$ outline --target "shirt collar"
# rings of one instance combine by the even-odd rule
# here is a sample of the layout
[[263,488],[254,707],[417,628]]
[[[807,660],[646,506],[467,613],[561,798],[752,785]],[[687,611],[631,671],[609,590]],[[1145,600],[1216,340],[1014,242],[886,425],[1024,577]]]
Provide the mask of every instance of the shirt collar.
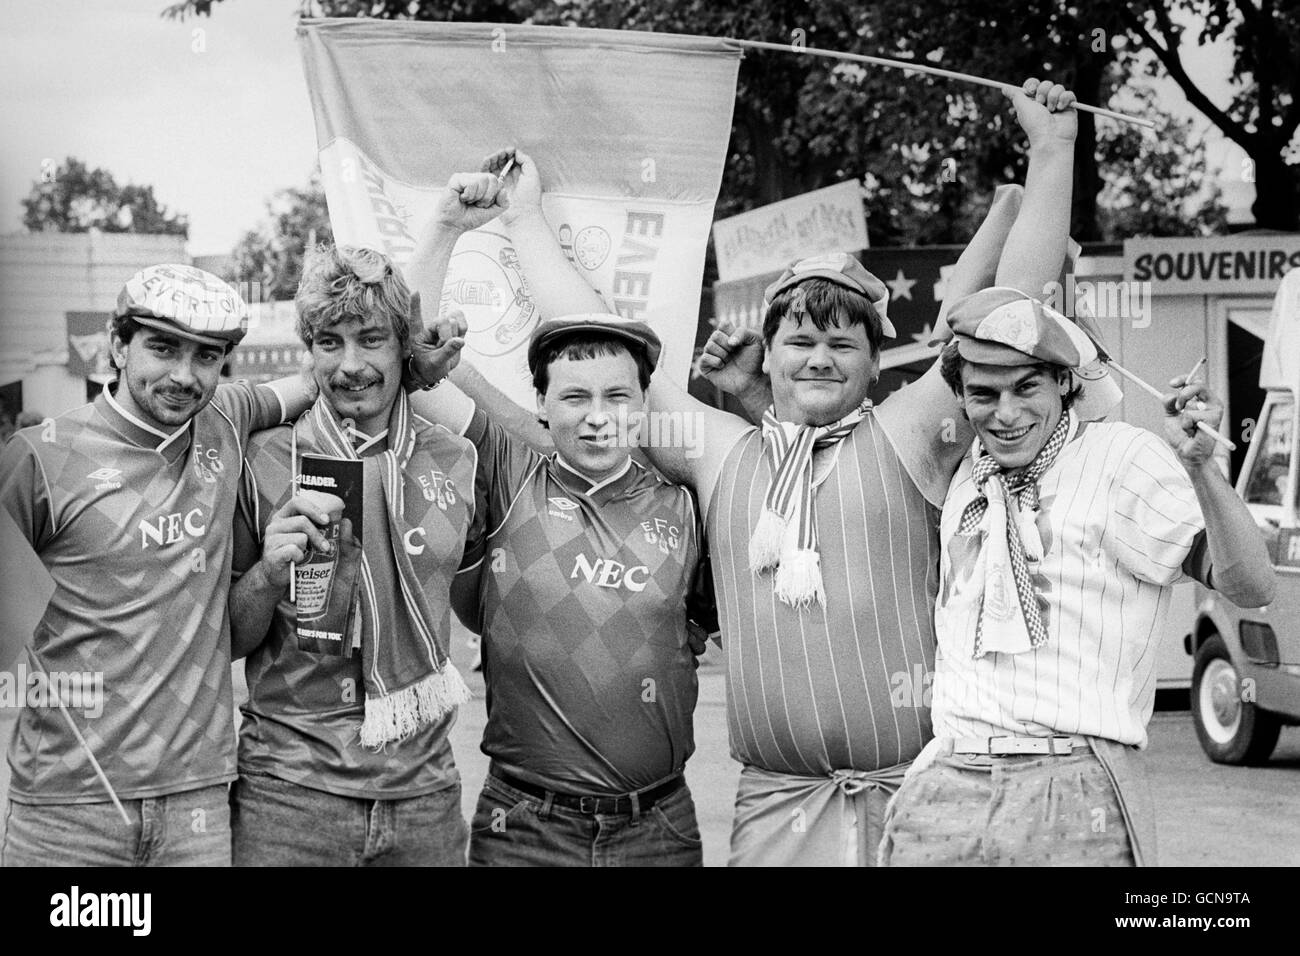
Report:
[[388,437],[389,429],[385,428],[372,436],[354,427],[348,433],[353,443],[355,452],[359,457],[364,455],[366,451],[383,441]]
[[600,491],[617,485],[632,472],[633,461],[630,455],[625,459],[623,466],[610,476],[600,481],[595,481],[582,472],[567,463],[557,451],[554,457],[557,467],[557,477],[567,486],[579,493],[591,496]]
[[165,454],[171,446],[176,445],[191,429],[193,418],[189,419],[182,425],[170,433],[157,428],[145,422],[124,408],[115,398],[114,391],[115,382],[105,383],[101,397],[102,401],[97,403],[100,411],[113,428],[134,444]]

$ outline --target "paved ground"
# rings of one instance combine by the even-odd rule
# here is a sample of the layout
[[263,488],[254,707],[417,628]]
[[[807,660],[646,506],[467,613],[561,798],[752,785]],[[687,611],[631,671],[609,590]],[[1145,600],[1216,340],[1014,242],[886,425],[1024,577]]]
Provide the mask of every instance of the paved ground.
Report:
[[[1267,866],[1296,865],[1300,857],[1300,728],[1285,729],[1269,766],[1257,768],[1230,768],[1211,763],[1199,749],[1189,712],[1157,712],[1150,727],[1152,767],[1162,862],[1167,865],[1215,866],[1220,865]],[[696,715],[697,752],[688,765],[687,777],[694,794],[704,843],[706,865],[725,865],[738,765],[728,758],[723,672],[715,660],[717,649],[712,647],[701,669],[701,693]],[[481,679],[468,671],[463,641],[457,640],[452,654],[475,690],[475,700],[463,709],[453,733],[453,747],[464,781],[464,813],[468,819],[487,769],[487,758],[478,750],[485,719]],[[9,742],[15,712],[0,710],[0,741]],[[7,763],[0,766],[0,797],[7,792],[9,774]]]

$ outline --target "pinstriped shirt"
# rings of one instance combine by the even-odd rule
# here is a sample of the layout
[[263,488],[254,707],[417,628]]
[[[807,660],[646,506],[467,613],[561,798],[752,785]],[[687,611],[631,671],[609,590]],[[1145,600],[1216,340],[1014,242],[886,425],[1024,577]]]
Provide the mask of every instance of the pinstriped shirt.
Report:
[[1205,522],[1187,473],[1163,438],[1124,423],[1086,423],[1075,432],[1040,481],[1040,508],[1037,524],[1045,555],[1033,578],[1044,607],[1048,639],[1040,649],[1019,654],[992,653],[973,660],[974,614],[956,614],[948,601],[970,573],[979,539],[956,534],[962,512],[975,495],[969,454],[961,463],[944,505],[941,532],[941,589],[936,611],[939,651],[932,695],[935,733],[947,737],[1058,733],[1096,736],[1143,747],[1154,702],[1156,653],[1174,584],[1188,579],[1181,568]]
[[844,441],[817,453],[814,459],[815,509],[826,603],[798,611],[774,597],[770,572],[756,574],[749,569],[748,546],[772,473],[758,428],[742,434],[724,460],[708,514],[708,532],[728,663],[728,716],[732,756],[743,763],[776,772],[821,776],[837,769],[873,770],[911,760],[931,737],[928,694],[935,644],[932,611],[938,580],[938,509],[925,500],[874,417],[869,414]]

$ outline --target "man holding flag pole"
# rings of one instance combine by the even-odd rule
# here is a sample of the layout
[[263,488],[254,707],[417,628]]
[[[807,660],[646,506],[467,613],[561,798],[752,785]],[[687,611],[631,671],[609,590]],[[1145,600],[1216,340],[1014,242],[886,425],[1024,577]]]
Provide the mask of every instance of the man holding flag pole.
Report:
[[1155,865],[1154,816],[1140,755],[1154,702],[1156,643],[1175,583],[1192,577],[1243,607],[1271,602],[1275,584],[1267,550],[1254,520],[1213,459],[1214,440],[1199,423],[1215,427],[1223,406],[1189,375],[1170,381],[1165,442],[1142,428],[1098,421],[1114,404],[1097,344],[1065,316],[1016,289],[990,288],[956,302],[946,316],[954,338],[943,349],[940,366],[977,438],[955,474],[942,509],[940,591],[936,604],[937,668],[932,689],[935,736],[913,766],[888,811],[880,860],[885,865]]
[[[798,262],[769,290],[762,368],[771,376],[771,391],[759,379],[752,334],[714,334],[701,368],[764,420],[760,430],[664,388],[651,395],[657,409],[696,410],[706,421],[705,455],[692,463],[670,450],[649,450],[669,474],[684,474],[705,504],[728,664],[728,711],[733,755],[743,764],[732,837],[732,865],[874,865],[886,802],[930,736],[928,697],[917,684],[930,672],[934,651],[932,612],[936,591],[938,507],[971,434],[936,367],[876,408],[864,401],[876,375],[881,335],[887,332],[884,285],[846,256]],[[1059,86],[1030,80],[1013,98],[1018,118],[1030,137],[1030,163],[1022,206],[1010,226],[1005,193],[961,259],[949,294],[960,296],[997,280],[1038,290],[1057,277],[1066,253],[1075,118],[1070,94]]]
[[[772,427],[758,432],[733,416],[704,406],[657,378],[651,384],[651,410],[699,415],[703,423],[702,455],[694,457],[681,447],[647,447],[654,463],[695,489],[706,510],[728,658],[728,705],[733,754],[744,764],[732,843],[732,864],[872,865],[887,799],[930,736],[928,709],[919,702],[896,706],[893,678],[934,660],[932,610],[936,584],[938,506],[970,435],[937,368],[875,411],[863,402],[876,374],[880,340],[893,331],[886,321],[884,284],[846,256],[798,265],[777,284],[765,334],[776,402]],[[1012,227],[1004,205],[968,249],[957,285],[970,292],[982,286],[1001,252],[999,275],[1027,288],[1040,288],[1057,276],[1065,256],[1074,127],[1071,96],[1061,87],[1029,81],[1015,99],[1017,114],[1031,137],[1031,163],[1023,206]],[[820,561],[789,577],[749,565],[757,519],[777,470],[803,491],[791,497],[820,530]],[[605,309],[599,297],[560,256],[548,231],[538,229],[536,244],[516,236],[519,254],[543,315]],[[783,420],[791,423],[785,454],[765,455],[768,434],[778,448]],[[799,570],[799,554],[786,553],[782,535],[775,563]],[[782,514],[787,529],[809,528],[808,521]]]

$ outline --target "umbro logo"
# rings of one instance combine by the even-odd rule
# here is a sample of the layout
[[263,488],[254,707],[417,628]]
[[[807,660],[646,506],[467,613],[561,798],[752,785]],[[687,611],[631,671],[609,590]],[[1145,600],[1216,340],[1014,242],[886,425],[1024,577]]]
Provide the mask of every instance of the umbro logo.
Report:
[[122,473],[119,469],[104,467],[87,475],[88,479],[96,482],[95,486],[96,490],[108,490],[121,488],[122,484],[118,479]]
[[578,504],[567,498],[560,496],[554,496],[547,499],[551,507],[548,510],[548,515],[560,518],[567,521],[571,521],[575,520],[571,513],[579,507]]

